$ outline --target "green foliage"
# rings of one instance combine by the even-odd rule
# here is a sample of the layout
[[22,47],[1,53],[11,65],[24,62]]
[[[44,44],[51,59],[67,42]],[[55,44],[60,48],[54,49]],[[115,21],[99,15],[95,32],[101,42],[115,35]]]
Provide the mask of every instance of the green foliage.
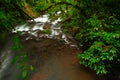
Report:
[[17,4],[22,4],[22,1],[20,2],[16,0],[12,1],[13,0],[2,0],[0,3],[0,33],[5,32],[6,32],[10,31],[8,32],[12,31],[13,28],[19,23],[19,24],[25,21],[25,14],[22,12],[20,11],[22,11],[20,6]]
[[27,76],[28,72],[27,70],[24,70],[21,75],[21,79],[22,77],[23,79]]
[[14,43],[15,41],[13,48],[13,50],[18,50],[16,51],[23,49],[23,47],[20,41],[20,40],[19,36],[14,36],[13,39]]
[[117,58],[118,55],[117,54],[118,51],[117,48],[110,45],[106,46],[104,43],[100,42],[97,42],[97,41],[93,43],[90,47],[90,48],[84,51],[83,54],[79,54],[78,56],[81,60],[80,59],[80,63],[86,66],[86,67],[90,67],[91,69],[95,70],[97,74],[106,74],[108,72],[107,69],[107,68],[111,67],[110,62],[111,61]]
[[[2,11],[0,11],[0,21],[2,22],[0,23],[1,28],[0,31],[5,31],[6,29],[7,31],[11,30],[11,27],[13,25],[13,22],[15,22],[15,20],[13,20],[13,16],[11,16],[9,14],[5,14],[5,12]],[[7,15],[7,16],[6,16]],[[13,21],[13,22],[12,21]]]
[[[80,33],[76,34],[76,37],[75,38],[81,42],[79,43],[83,43],[86,48],[86,49],[83,53],[78,55],[78,57],[80,60],[80,64],[82,64],[86,66],[86,67],[90,67],[91,69],[95,70],[97,74],[104,74],[108,73],[108,68],[109,68],[113,65],[111,64],[115,59],[117,63],[118,62],[120,54],[119,55],[120,48],[119,50],[120,46],[120,33],[119,28],[117,31],[116,26],[116,25],[118,26],[120,25],[119,23],[120,21],[117,19],[112,17],[113,19],[109,21],[106,22],[110,22],[110,24],[106,23],[104,22],[106,21],[100,20],[94,16],[93,17],[87,20],[86,21],[86,27],[88,28],[82,30],[82,32],[78,32]],[[112,31],[114,32],[109,32]],[[110,17],[111,19],[111,16]]]
[[43,32],[47,34],[50,34],[51,33],[51,29],[44,29]]

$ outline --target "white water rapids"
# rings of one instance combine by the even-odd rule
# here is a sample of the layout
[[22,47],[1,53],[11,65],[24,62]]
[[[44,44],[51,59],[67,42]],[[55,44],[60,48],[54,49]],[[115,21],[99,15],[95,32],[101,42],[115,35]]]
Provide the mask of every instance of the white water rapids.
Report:
[[[59,18],[56,20],[52,21],[49,19],[47,14],[45,15],[44,15],[41,17],[36,18],[33,20],[28,20],[26,24],[22,25],[20,25],[16,26],[14,30],[11,32],[15,33],[19,32],[17,31],[22,32],[23,35],[27,33],[28,34],[31,36],[26,37],[26,40],[34,38],[33,37],[33,36],[37,38],[35,39],[39,39],[41,37],[54,38],[55,39],[64,40],[66,44],[70,44],[71,47],[77,47],[77,45],[72,41],[75,41],[71,35],[70,37],[70,35],[63,32],[61,28],[61,26],[59,22],[61,21],[61,18]],[[44,31],[46,26],[48,28],[49,28],[51,32],[50,34],[41,33],[41,31]]]

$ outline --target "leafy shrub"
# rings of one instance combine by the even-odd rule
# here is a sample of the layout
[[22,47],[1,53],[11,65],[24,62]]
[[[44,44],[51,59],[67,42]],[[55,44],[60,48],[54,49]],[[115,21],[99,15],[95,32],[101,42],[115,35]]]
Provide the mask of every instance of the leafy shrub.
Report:
[[[107,24],[106,24],[107,26],[105,26],[105,22],[101,20],[97,19],[97,17],[93,16],[93,17],[87,20],[86,21],[87,27],[85,31],[85,29],[80,32],[76,35],[76,39],[80,41],[82,44],[86,44],[83,46],[86,46],[86,50],[81,54],[78,55],[78,57],[80,60],[80,64],[82,64],[86,66],[86,67],[90,67],[91,69],[95,70],[97,74],[104,74],[108,73],[108,68],[111,68],[112,64],[111,63],[116,60],[117,63],[119,60],[120,53],[119,55],[120,48],[119,50],[120,46],[120,33],[119,35],[120,31],[118,30],[116,30],[116,26],[114,25],[120,25],[119,19],[118,21],[115,17],[114,20],[112,20],[111,24],[108,25],[113,27],[111,28],[110,26],[109,28]],[[113,31],[114,32],[109,32],[109,31]],[[108,28],[108,32],[106,29]]]

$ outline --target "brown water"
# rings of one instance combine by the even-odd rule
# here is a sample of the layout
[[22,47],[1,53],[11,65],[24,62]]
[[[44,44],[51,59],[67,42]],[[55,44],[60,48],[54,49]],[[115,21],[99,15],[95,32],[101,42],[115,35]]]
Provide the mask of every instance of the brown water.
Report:
[[[30,60],[29,63],[30,64],[34,65],[35,69],[35,72],[32,74],[31,79],[32,80],[98,80],[98,77],[94,72],[87,68],[86,68],[79,64],[79,62],[77,58],[77,54],[81,51],[73,47],[69,47],[69,45],[64,44],[64,42],[59,40],[53,39],[43,38],[42,37],[40,41],[37,41],[32,39],[27,41],[23,41],[25,45],[28,49],[28,55]],[[101,79],[100,79],[99,80],[103,80]]]
[[[91,70],[87,68],[86,68],[79,64],[79,59],[78,61],[77,54],[82,51],[80,50],[76,42],[73,37],[68,34],[64,33],[61,28],[59,23],[57,23],[61,20],[59,19],[52,22],[49,22],[47,15],[42,16],[44,17],[40,17],[34,20],[37,22],[41,22],[39,23],[34,23],[31,21],[26,23],[26,24],[18,26],[13,31],[13,33],[17,33],[15,32],[19,31],[22,33],[21,36],[22,41],[24,46],[25,46],[24,48],[27,52],[27,53],[29,60],[29,64],[34,66],[35,70],[33,73],[30,73],[31,77],[30,76],[30,80],[106,80],[104,79],[98,78],[98,76]],[[0,67],[2,67],[6,66],[6,68],[1,68],[0,71],[0,80],[19,80],[18,77],[21,72],[18,67],[18,63],[16,67],[16,65],[8,64],[9,61],[9,64],[14,56],[13,55],[14,51],[13,53],[12,48],[11,50],[12,46],[7,44],[6,46],[6,50],[2,50],[4,51],[8,51],[9,49],[9,56],[6,55],[5,59],[3,60],[1,64],[4,64]],[[51,33],[49,34],[44,33],[44,28],[50,28]],[[46,24],[48,23],[49,25]],[[10,46],[10,50],[9,48]],[[9,57],[10,56],[12,57]]]

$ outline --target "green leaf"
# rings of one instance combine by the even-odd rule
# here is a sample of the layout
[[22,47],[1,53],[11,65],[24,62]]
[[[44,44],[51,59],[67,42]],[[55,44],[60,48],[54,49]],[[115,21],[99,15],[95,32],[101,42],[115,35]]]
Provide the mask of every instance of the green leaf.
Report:
[[24,78],[27,76],[28,71],[27,70],[23,70],[21,77]]
[[96,59],[95,58],[91,58],[90,60],[91,64],[95,63],[96,61]]
[[33,71],[34,69],[34,68],[31,64],[30,66],[30,70]]
[[116,50],[111,49],[110,52],[114,54],[115,52],[116,54]]

